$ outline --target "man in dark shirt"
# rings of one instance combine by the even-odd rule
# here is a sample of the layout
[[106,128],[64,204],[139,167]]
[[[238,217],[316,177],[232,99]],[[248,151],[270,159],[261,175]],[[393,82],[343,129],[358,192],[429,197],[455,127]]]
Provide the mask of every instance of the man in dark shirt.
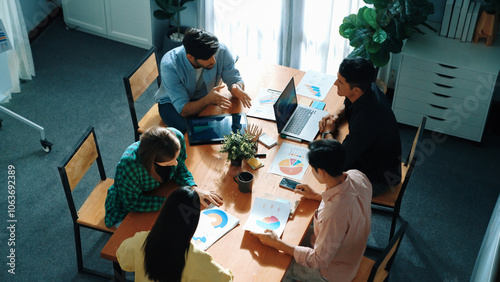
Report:
[[385,96],[373,82],[376,72],[371,62],[363,58],[345,58],[340,66],[335,84],[338,89],[337,95],[346,97],[344,104],[336,113],[325,116],[320,122],[319,126],[322,138],[331,139],[336,128],[336,122],[344,118],[348,121],[349,133],[343,142],[347,150],[346,170],[357,169],[363,172],[371,182],[373,187],[373,197],[382,194],[391,186],[398,184],[401,180],[401,142],[397,122],[395,117]]

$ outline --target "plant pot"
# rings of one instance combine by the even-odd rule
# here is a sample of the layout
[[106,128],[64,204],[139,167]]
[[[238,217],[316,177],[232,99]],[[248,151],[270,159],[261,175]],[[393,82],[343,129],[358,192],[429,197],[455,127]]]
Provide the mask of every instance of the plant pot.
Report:
[[231,165],[234,166],[241,166],[242,164],[242,159],[233,159],[235,160],[230,160]]
[[[177,32],[177,27],[170,27],[167,32],[164,36],[163,41],[163,46],[162,55],[171,50],[182,45],[182,42],[178,42],[171,39],[170,38],[170,37],[172,34]],[[183,27],[181,26],[180,30],[183,35],[188,28],[189,27]]]

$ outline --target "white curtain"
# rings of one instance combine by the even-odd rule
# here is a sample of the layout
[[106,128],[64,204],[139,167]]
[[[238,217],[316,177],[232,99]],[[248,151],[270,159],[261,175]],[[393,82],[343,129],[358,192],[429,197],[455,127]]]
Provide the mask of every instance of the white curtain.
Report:
[[4,24],[9,39],[13,50],[7,51],[8,55],[9,67],[13,86],[11,92],[15,93],[21,91],[20,86],[20,79],[31,80],[35,73],[34,65],[29,41],[25,23],[19,0],[0,0],[0,17]]
[[311,70],[324,72],[336,75],[340,63],[352,50],[348,41],[339,35],[339,27],[344,17],[353,13],[357,13],[358,8],[366,4],[361,0],[255,0],[251,1],[237,0],[210,0],[202,4],[205,12],[212,9],[211,13],[206,13],[202,24],[217,36],[221,42],[229,46],[232,51],[240,56],[263,60],[296,68],[304,71]]

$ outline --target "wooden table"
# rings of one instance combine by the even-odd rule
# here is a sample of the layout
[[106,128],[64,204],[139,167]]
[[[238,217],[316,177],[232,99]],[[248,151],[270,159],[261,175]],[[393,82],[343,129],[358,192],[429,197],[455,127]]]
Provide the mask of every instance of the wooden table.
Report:
[[[282,142],[307,147],[307,143],[300,143],[280,138],[277,131],[276,123],[249,117],[249,123],[258,125],[265,133],[278,140],[278,145],[270,149],[260,144],[258,152],[267,154],[266,158],[261,159],[265,166],[261,168],[254,170],[245,163],[240,167],[231,166],[226,160],[227,154],[218,152],[222,145],[211,145],[187,146],[187,156],[186,165],[193,175],[196,183],[203,189],[214,190],[223,197],[224,203],[221,208],[239,219],[241,224],[224,236],[207,250],[219,264],[232,270],[235,276],[235,281],[280,281],[284,274],[290,262],[292,257],[280,252],[273,248],[261,244],[259,240],[242,229],[248,217],[255,197],[261,197],[266,193],[300,200],[300,196],[278,186],[281,176],[267,173]],[[240,59],[237,66],[245,82],[246,92],[254,98],[257,94],[260,88],[270,88],[282,91],[292,76],[297,84],[306,72],[286,67]],[[116,258],[116,251],[123,240],[132,236],[139,231],[150,230],[159,212],[130,212],[101,251],[101,257],[115,262],[115,269],[119,270]],[[299,245],[312,219],[315,210],[320,202],[304,199],[300,203],[292,219],[288,222],[281,238],[292,245]],[[236,174],[241,171],[251,171],[255,176],[252,193],[241,193],[233,179]],[[237,98],[230,101],[234,104],[229,110],[225,111],[218,107],[211,106],[200,114],[204,115],[245,112],[249,110],[243,107]],[[324,101],[327,105],[325,109],[332,113],[343,103],[343,98],[336,95],[337,89],[334,85]],[[323,191],[324,187],[313,177],[310,166],[301,181],[308,184],[318,191]],[[158,190],[156,194],[166,196],[175,188],[175,184],[171,183]]]

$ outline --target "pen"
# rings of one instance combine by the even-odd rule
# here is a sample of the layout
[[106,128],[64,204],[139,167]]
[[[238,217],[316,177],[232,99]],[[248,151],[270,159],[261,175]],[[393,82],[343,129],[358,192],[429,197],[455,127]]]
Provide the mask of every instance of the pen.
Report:
[[281,134],[281,136],[280,134],[281,138],[290,140],[298,142],[299,142],[303,141],[301,139],[288,136]]
[[260,158],[265,158],[266,156],[266,154],[256,154],[255,157]]

